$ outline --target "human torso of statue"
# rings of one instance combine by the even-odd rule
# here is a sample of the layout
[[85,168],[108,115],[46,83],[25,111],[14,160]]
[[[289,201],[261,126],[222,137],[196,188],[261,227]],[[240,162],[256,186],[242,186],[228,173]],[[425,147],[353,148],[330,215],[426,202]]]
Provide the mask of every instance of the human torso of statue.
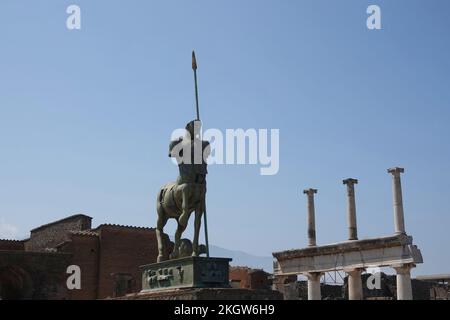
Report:
[[189,139],[185,137],[171,142],[169,148],[169,156],[176,158],[179,169],[179,175],[177,179],[177,184],[189,183],[202,184],[206,184],[207,166],[206,161],[210,153],[210,145],[208,141],[197,139]]

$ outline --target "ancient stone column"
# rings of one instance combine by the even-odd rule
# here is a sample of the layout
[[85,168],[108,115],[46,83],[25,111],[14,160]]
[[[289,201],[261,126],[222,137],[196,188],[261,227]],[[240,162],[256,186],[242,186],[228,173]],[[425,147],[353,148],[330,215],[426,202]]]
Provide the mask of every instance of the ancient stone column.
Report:
[[400,176],[404,171],[404,169],[396,167],[388,169],[388,173],[391,173],[393,178],[392,182],[393,200],[394,211],[395,233],[398,234],[406,234],[405,230],[403,205],[402,196],[401,180]]
[[321,300],[321,294],[320,279],[322,275],[322,273],[318,272],[307,273],[308,283],[308,300]]
[[357,179],[348,178],[350,179],[343,180],[343,184],[347,185],[348,210],[348,217],[349,235],[348,239],[351,240],[356,240],[358,239],[357,234],[357,228],[356,211],[355,196],[354,185],[358,183]]
[[311,246],[316,246],[316,241],[315,220],[315,211],[314,198],[314,194],[318,192],[316,191],[318,190],[310,188],[303,191],[303,193],[307,195],[307,204],[308,216],[307,220],[308,228],[307,233],[308,231],[308,245]]
[[408,264],[404,264],[406,265],[395,266],[394,268],[397,272],[396,276],[397,292],[397,300],[412,300],[413,298],[412,293],[412,289],[410,271],[414,265]]
[[363,292],[361,275],[362,269],[357,268],[357,269],[348,270],[344,270],[348,275],[348,288],[349,300],[362,300],[363,298]]

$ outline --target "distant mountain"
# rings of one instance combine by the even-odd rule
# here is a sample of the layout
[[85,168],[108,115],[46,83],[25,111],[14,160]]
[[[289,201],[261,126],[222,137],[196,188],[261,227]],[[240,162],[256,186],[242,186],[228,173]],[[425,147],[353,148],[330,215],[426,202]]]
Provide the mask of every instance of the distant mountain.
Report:
[[226,257],[234,259],[230,263],[231,266],[247,266],[253,268],[262,269],[269,273],[273,272],[273,257],[256,256],[245,252],[226,249],[214,245],[210,245],[210,256],[215,257]]
[[[258,256],[250,254],[245,252],[234,250],[227,249],[214,245],[210,245],[210,257],[217,257],[232,258],[232,261],[230,263],[231,266],[245,266],[250,267],[256,269],[262,269],[269,273],[273,273],[273,258],[266,256]],[[169,236],[170,240],[173,241],[173,236]]]

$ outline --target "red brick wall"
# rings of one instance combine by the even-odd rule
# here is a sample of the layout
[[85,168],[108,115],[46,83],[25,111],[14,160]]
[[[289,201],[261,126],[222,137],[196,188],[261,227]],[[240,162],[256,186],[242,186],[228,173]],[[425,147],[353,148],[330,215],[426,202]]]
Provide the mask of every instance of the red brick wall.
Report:
[[67,289],[65,285],[66,273],[66,268],[70,263],[71,255],[62,253],[48,253],[17,251],[0,251],[0,281],[11,281],[20,286],[20,296],[12,299],[29,299],[58,300],[67,298]]
[[240,288],[255,289],[270,289],[270,284],[268,278],[268,274],[262,270],[253,269],[246,267],[231,267],[229,273],[229,277],[230,281],[240,282]]
[[25,249],[25,241],[7,240],[0,240],[0,250],[5,250],[20,251],[24,251]]
[[72,253],[72,257],[71,264],[79,266],[81,270],[81,289],[69,290],[68,297],[69,299],[84,300],[97,298],[98,270],[99,246],[99,241],[98,237],[90,235],[85,235],[73,234],[71,237],[72,241],[62,248],[62,251]]
[[[38,292],[36,296],[57,299],[100,299],[114,296],[116,280],[115,274],[130,274],[134,281],[134,292],[141,291],[141,273],[139,266],[156,262],[158,253],[156,235],[155,229],[118,226],[112,225],[101,225],[96,229],[81,233],[72,233],[68,231],[85,230],[91,218],[85,216],[75,219],[67,219],[38,228],[32,231],[32,239],[25,241],[0,241],[0,250],[9,255],[20,250],[26,254],[26,261],[34,268],[45,270],[50,267],[33,261],[34,256],[56,257],[61,255],[65,259],[59,260],[58,273],[49,283],[51,290],[58,288],[57,293]],[[81,290],[67,290],[66,283],[68,276],[66,270],[69,265],[78,265],[81,270]],[[59,253],[38,253],[28,251],[42,251],[46,248],[57,248]],[[172,244],[167,235],[164,235],[168,253],[172,248]],[[38,288],[46,288],[41,281]],[[0,251],[0,263],[4,256]]]
[[231,267],[229,273],[229,280],[233,282],[239,282],[240,284],[239,288],[250,288],[250,286],[248,274],[248,269],[246,268],[239,268]]
[[270,283],[268,279],[268,274],[265,272],[261,270],[255,270],[249,274],[250,279],[250,283],[251,289],[269,289],[270,287]]
[[[113,274],[118,273],[129,273],[133,278],[136,286],[134,292],[141,291],[141,272],[138,266],[156,262],[158,253],[156,235],[155,230],[146,228],[132,228],[109,225],[103,225],[96,229],[100,235],[100,239],[99,246],[100,250],[99,265],[99,275],[98,298],[113,297],[115,286]],[[169,237],[166,237],[167,242]]]

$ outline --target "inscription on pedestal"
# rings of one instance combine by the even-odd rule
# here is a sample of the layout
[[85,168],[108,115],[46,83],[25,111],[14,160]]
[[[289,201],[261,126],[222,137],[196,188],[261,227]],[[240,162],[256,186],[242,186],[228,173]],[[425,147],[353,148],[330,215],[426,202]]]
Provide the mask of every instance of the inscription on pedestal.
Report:
[[225,288],[229,287],[229,263],[232,259],[226,258],[187,257],[183,258],[177,259],[146,265],[140,267],[142,271],[142,291],[155,290],[169,288],[203,288],[207,287],[212,288]]

